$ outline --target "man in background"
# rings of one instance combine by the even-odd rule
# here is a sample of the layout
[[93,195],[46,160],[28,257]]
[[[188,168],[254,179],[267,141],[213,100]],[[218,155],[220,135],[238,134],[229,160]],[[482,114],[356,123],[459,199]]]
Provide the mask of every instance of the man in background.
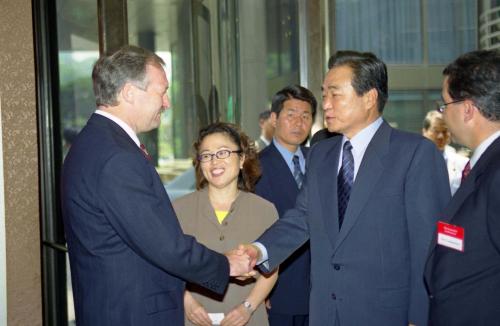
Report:
[[[262,150],[259,154],[262,170],[262,176],[256,186],[256,193],[276,205],[280,218],[289,209],[293,207],[304,178],[306,166],[306,157],[308,148],[301,146],[309,136],[316,112],[317,102],[313,94],[307,89],[298,85],[294,85],[286,87],[275,94],[272,100],[271,115],[270,120],[274,130],[274,138],[269,146]],[[284,262],[280,266],[279,279],[268,301],[268,313],[270,326],[308,326],[310,279],[310,256],[309,243],[307,242],[298,249]]]
[[423,136],[433,141],[438,148],[443,154],[447,167],[450,184],[451,195],[453,195],[460,185],[462,175],[462,171],[468,160],[467,158],[457,153],[455,149],[449,145],[451,140],[450,133],[441,113],[437,111],[429,111],[426,115],[424,119],[422,132]]
[[429,324],[433,326],[455,325],[453,326],[478,325],[489,326],[498,325],[500,320],[500,113],[500,53],[495,50],[481,50],[462,55],[444,69],[442,100],[438,107],[453,137],[459,143],[469,148],[474,152],[464,169],[462,183],[441,216],[427,262],[425,276],[428,291],[431,299]]
[[262,150],[269,145],[273,138],[274,131],[274,127],[272,123],[270,118],[271,114],[271,110],[265,110],[259,114],[259,125],[261,132],[259,139],[255,140],[256,148],[258,151]]

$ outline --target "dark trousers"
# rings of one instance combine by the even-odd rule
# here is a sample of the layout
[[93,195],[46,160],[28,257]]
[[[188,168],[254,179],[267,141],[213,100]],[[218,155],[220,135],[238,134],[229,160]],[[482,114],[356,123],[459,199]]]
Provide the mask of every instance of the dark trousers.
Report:
[[269,325],[272,326],[308,326],[309,324],[309,316],[307,315],[290,315],[284,314],[274,313],[268,310],[268,315]]

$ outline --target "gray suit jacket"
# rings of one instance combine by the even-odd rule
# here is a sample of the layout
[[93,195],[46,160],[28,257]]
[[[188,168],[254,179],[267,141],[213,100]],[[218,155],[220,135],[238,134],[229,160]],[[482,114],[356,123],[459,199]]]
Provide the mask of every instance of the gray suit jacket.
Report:
[[338,136],[320,142],[311,149],[308,156],[306,180],[299,195],[294,209],[290,210],[258,239],[268,250],[270,268],[274,268],[304,242],[310,239],[311,253],[310,325],[335,325],[336,320],[342,325],[406,325],[410,322],[420,325],[427,325],[428,302],[423,281],[423,265],[439,213],[448,201],[450,193],[445,163],[441,154],[431,142],[418,135],[395,130],[384,122],[377,131],[366,150],[353,186],[342,229],[339,232],[337,200],[337,169],[342,137]]

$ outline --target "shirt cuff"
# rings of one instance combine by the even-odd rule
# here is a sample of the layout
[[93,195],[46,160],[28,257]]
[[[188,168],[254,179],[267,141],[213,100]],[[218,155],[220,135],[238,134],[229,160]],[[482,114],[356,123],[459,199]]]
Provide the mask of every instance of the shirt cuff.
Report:
[[256,264],[259,265],[263,264],[263,266],[267,269],[269,269],[268,257],[268,253],[266,248],[262,243],[258,242],[251,243],[254,245],[259,249],[261,254],[261,258],[258,260]]

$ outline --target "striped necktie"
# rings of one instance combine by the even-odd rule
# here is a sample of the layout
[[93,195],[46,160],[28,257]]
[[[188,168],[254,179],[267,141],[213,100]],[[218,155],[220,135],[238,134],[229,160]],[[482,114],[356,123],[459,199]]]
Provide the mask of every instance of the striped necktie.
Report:
[[339,229],[341,228],[344,219],[344,215],[349,201],[354,175],[354,161],[353,156],[351,151],[352,147],[350,141],[346,141],[343,146],[342,163],[337,179],[338,193]]
[[292,161],[294,166],[293,175],[299,189],[301,188],[304,176],[304,175],[301,170],[299,161],[299,157],[298,155],[294,155]]

